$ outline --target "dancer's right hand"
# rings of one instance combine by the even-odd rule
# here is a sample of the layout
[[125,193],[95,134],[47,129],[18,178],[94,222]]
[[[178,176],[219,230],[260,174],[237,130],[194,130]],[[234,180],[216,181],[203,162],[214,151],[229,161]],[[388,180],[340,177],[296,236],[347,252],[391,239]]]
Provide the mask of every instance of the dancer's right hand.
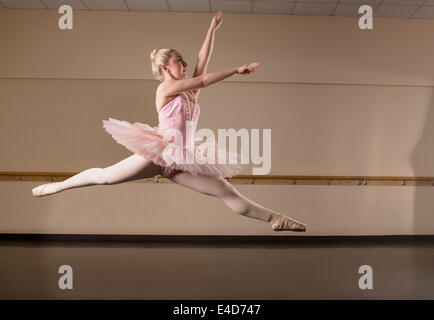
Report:
[[244,75],[249,74],[253,72],[255,72],[255,67],[256,69],[259,65],[260,64],[256,62],[254,63],[248,64],[241,66],[237,68],[237,72],[238,74],[242,74]]

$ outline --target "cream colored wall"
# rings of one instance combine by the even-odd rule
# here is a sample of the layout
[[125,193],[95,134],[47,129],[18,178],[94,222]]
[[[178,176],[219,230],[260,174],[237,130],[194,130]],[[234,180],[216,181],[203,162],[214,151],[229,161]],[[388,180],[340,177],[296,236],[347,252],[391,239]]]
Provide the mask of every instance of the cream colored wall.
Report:
[[[374,30],[359,30],[356,18],[233,14],[224,13],[223,23],[216,34],[215,45],[208,72],[222,70],[257,61],[261,64],[256,73],[248,76],[236,75],[202,91],[199,102],[202,110],[198,128],[247,128],[272,129],[272,168],[270,174],[307,175],[434,176],[433,51],[434,20],[374,18]],[[102,120],[111,117],[132,122],[138,121],[157,126],[155,92],[158,82],[152,78],[149,57],[151,49],[163,47],[177,48],[187,59],[191,78],[197,56],[213,14],[203,13],[164,13],[93,11],[74,11],[74,30],[61,30],[57,26],[58,13],[54,10],[0,9],[0,148],[0,171],[49,171],[76,172],[93,167],[106,167],[132,154],[112,139],[102,128]],[[222,201],[174,184],[151,184],[133,183],[72,189],[54,196],[33,198],[30,190],[40,183],[0,182],[0,233],[174,234],[276,235],[268,224],[234,214]],[[306,223],[309,235],[428,234],[434,232],[434,187],[261,186],[236,185],[240,192],[262,205],[280,211]],[[246,166],[241,174],[251,174],[252,166]]]

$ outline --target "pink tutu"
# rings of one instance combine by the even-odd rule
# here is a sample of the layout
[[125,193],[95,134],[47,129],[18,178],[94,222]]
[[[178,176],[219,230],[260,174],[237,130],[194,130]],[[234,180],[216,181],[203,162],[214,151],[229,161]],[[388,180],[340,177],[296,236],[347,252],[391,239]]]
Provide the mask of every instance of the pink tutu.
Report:
[[[240,160],[240,155],[220,148],[214,139],[195,139],[194,144],[194,157],[186,146],[180,147],[175,144],[169,139],[160,134],[158,127],[154,127],[138,122],[131,124],[130,122],[109,118],[109,120],[103,120],[103,126],[108,133],[113,137],[115,141],[134,153],[144,157],[163,167],[163,176],[168,177],[172,176],[176,170],[186,171],[195,176],[199,174],[220,177],[232,177],[238,174],[242,167]],[[175,161],[176,157],[176,152],[180,152],[186,160],[189,154],[190,159],[194,159],[194,163],[190,163]],[[219,164],[217,160],[219,152],[225,155],[227,164]],[[210,150],[214,150],[214,161],[209,161],[207,154]],[[236,159],[236,164],[229,163],[230,156]]]

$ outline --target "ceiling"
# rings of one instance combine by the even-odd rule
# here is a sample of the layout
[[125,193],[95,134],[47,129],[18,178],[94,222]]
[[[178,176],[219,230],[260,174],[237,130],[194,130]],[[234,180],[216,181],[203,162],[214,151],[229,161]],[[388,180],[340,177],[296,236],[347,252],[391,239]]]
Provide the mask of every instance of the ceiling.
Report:
[[75,10],[104,10],[178,12],[216,12],[220,10],[224,13],[257,14],[280,14],[326,16],[360,16],[357,9],[364,4],[372,5],[374,17],[407,18],[434,19],[434,0],[0,0],[0,8],[54,9],[68,3]]

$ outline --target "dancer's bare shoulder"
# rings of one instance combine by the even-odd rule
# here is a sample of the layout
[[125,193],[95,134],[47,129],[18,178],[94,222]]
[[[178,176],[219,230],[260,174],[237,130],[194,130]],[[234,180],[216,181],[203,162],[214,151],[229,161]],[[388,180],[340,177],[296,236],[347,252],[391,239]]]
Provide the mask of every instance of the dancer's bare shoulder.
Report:
[[156,104],[157,112],[159,113],[163,107],[167,105],[170,101],[180,94],[182,95],[193,103],[194,103],[195,99],[197,102],[197,95],[195,95],[193,90],[188,90],[176,93],[175,95],[168,95],[164,92],[164,88],[162,88],[162,84],[161,84],[157,87],[156,94]]
[[163,107],[167,105],[171,100],[175,98],[178,94],[174,95],[167,95],[163,92],[162,88],[162,84],[161,84],[157,87],[156,94],[156,99],[155,101],[158,114],[159,113]]

